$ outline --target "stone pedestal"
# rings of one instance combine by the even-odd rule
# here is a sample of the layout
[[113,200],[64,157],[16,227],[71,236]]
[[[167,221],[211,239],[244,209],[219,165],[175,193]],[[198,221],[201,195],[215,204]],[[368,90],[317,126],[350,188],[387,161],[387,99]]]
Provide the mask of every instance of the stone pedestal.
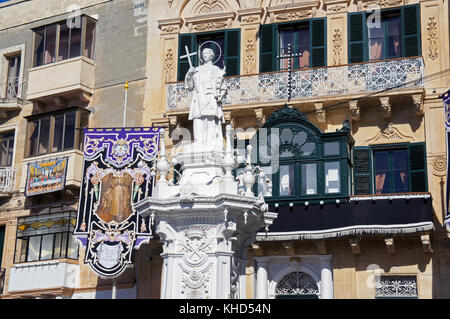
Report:
[[258,175],[258,169],[251,166],[250,158],[247,158],[247,166],[243,180],[247,187],[246,195],[238,195],[237,184],[230,171],[236,166],[236,158],[231,150],[230,127],[227,127],[227,146],[225,150],[212,149],[207,152],[200,152],[194,145],[184,150],[183,154],[179,154],[171,161],[181,165],[182,175],[178,184],[165,180],[170,168],[163,144],[157,169],[161,177],[157,182],[152,196],[136,204],[135,208],[145,216],[150,216],[151,223],[155,225],[155,232],[163,243],[163,272],[161,298],[234,298],[246,298],[245,284],[242,279],[245,275],[245,256],[248,245],[255,240],[257,231],[271,224],[278,214],[269,212],[262,196],[256,198],[250,190]]

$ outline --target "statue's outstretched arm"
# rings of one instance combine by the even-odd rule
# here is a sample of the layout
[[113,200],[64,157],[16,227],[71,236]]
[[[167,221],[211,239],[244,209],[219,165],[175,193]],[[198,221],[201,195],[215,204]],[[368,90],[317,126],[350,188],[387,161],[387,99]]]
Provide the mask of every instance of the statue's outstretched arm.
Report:
[[194,73],[196,72],[194,67],[191,67],[188,71],[185,77],[185,84],[186,88],[190,91],[194,89],[195,85],[193,78]]

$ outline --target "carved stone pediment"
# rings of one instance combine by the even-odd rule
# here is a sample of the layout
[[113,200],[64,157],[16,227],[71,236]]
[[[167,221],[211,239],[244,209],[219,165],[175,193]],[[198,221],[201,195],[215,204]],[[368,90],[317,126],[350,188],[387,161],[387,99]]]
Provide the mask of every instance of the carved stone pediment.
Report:
[[193,17],[187,18],[185,19],[189,32],[200,32],[218,30],[226,29],[230,28],[235,17],[235,13],[229,12],[230,13],[211,14],[201,15]]
[[388,124],[383,128],[373,137],[365,141],[369,144],[377,144],[399,142],[410,142],[414,140],[414,137],[406,135],[400,132],[398,128],[397,129],[391,121],[389,124]]
[[268,15],[271,23],[298,20],[310,18],[315,16],[316,10],[320,5],[320,1],[316,1],[305,1],[292,3],[269,7],[267,9]]

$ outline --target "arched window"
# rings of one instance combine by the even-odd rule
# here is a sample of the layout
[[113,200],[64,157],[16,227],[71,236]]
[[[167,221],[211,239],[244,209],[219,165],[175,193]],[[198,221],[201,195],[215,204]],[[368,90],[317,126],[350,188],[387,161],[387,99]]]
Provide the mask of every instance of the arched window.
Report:
[[[291,203],[298,204],[307,201],[312,204],[322,201],[334,201],[338,199],[342,200],[349,196],[351,187],[350,173],[351,169],[351,152],[354,141],[351,135],[349,122],[345,121],[341,129],[330,133],[324,133],[307,119],[305,115],[295,108],[285,105],[283,108],[273,113],[248,143],[253,145],[252,158],[257,158],[257,165],[261,167],[270,182],[265,185],[258,185],[255,190],[258,194],[262,192],[268,202],[276,202],[281,205]],[[237,148],[243,153],[244,143],[238,141]]]
[[317,298],[319,291],[317,283],[314,280],[309,274],[302,272],[293,272],[288,274],[279,281],[277,285],[275,290],[275,294],[277,299],[288,298]]

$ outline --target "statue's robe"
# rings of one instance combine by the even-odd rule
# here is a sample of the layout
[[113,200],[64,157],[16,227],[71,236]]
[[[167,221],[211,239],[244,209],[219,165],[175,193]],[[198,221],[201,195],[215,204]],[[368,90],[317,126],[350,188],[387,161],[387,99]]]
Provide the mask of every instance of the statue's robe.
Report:
[[185,80],[187,88],[193,92],[189,116],[189,120],[193,120],[194,136],[195,142],[203,144],[216,145],[223,145],[222,124],[224,122],[224,116],[220,101],[217,101],[216,97],[219,96],[222,90],[224,71],[214,65],[210,62],[195,68],[194,73],[188,73]]

